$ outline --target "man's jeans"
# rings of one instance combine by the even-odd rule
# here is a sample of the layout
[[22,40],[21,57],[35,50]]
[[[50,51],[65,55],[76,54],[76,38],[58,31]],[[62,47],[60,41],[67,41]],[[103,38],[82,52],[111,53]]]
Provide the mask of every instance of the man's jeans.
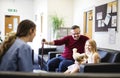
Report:
[[49,60],[48,59],[47,66],[47,71],[54,72],[58,71],[56,72],[62,72],[66,71],[68,66],[74,63],[74,61],[72,60],[68,60],[65,58],[61,56],[57,57],[55,57]]

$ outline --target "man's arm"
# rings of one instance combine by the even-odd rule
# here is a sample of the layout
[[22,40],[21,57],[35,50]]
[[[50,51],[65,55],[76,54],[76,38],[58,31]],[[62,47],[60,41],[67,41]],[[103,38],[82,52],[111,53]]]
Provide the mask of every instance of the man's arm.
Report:
[[42,39],[42,43],[49,45],[54,45],[55,44],[54,41],[51,41],[49,42],[44,39]]
[[54,45],[54,41],[49,42],[45,41],[47,42],[44,42],[44,44],[50,45]]

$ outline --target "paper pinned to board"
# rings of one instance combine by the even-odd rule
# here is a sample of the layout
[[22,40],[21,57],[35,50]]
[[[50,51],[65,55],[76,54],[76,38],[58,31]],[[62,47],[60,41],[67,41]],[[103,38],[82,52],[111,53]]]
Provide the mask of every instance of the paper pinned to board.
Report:
[[104,21],[105,24],[108,25],[110,21],[111,16],[109,15],[111,14],[107,14]]
[[112,3],[108,3],[107,6],[107,13],[111,13],[112,9]]
[[110,26],[115,27],[117,26],[117,16],[112,16],[112,20],[111,23],[112,25]]
[[109,43],[111,44],[115,44],[116,42],[116,33],[115,28],[108,28],[109,38]]
[[112,10],[113,14],[115,12],[117,12],[117,2],[116,1],[112,3]]
[[104,18],[102,16],[103,13],[102,12],[98,12],[97,15],[97,20]]

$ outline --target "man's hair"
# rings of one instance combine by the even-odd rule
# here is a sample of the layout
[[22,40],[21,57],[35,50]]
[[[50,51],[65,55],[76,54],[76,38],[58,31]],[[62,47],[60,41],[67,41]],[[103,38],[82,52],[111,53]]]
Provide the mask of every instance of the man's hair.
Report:
[[81,28],[77,25],[74,25],[70,28],[72,29]]

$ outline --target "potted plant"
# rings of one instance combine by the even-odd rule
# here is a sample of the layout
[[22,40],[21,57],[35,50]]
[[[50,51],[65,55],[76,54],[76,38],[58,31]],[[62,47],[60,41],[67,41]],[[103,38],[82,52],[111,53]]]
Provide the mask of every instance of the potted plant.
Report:
[[58,17],[57,15],[54,15],[52,16],[51,17],[52,24],[53,28],[53,36],[57,38],[57,30],[62,26],[64,26],[64,22],[63,18]]

